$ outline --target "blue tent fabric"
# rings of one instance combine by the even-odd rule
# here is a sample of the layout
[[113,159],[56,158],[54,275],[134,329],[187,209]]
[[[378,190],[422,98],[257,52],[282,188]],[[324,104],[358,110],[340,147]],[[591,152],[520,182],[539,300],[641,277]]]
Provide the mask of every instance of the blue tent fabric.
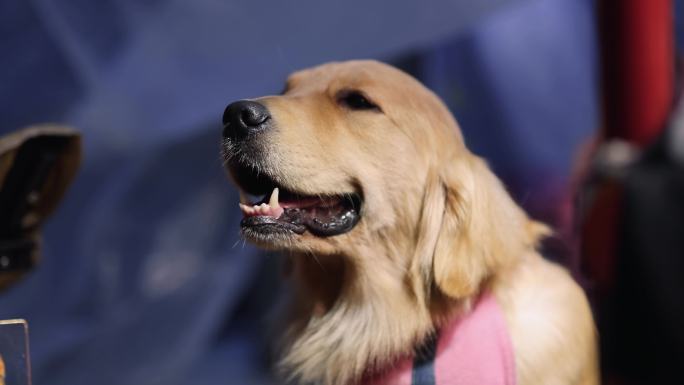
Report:
[[529,3],[495,15],[476,26],[464,37],[437,44],[425,54],[425,70],[420,74],[424,81],[444,99],[457,117],[470,148],[487,159],[495,171],[506,183],[516,199],[535,215],[551,221],[559,220],[550,211],[558,203],[559,195],[567,191],[574,154],[591,136],[598,127],[596,55],[597,46],[592,3],[583,1],[544,1]]
[[44,260],[24,282],[0,295],[0,318],[26,317],[30,324],[35,385],[126,384],[273,384],[268,370],[266,313],[280,292],[277,260],[239,241],[237,193],[226,180],[219,158],[220,117],[226,104],[232,100],[278,92],[287,72],[329,60],[371,57],[402,64],[445,99],[458,118],[470,147],[486,158],[509,185],[517,199],[531,209],[553,206],[566,185],[574,149],[597,127],[595,32],[592,1],[576,0],[389,2],[352,1],[337,3],[301,0],[297,7],[278,1],[231,2],[195,1],[32,0],[0,3],[0,134],[35,122],[60,121],[83,130],[86,158],[79,175],[60,208],[45,227]]
[[[31,323],[36,383],[62,384],[115,382],[116,377],[132,384],[173,383],[188,375],[200,352],[209,348],[225,317],[236,307],[260,261],[252,247],[244,247],[238,236],[237,196],[225,180],[216,151],[215,135],[206,135],[160,149],[152,155],[145,154],[104,161],[110,167],[97,167],[98,184],[81,177],[61,210],[78,210],[79,215],[57,215],[46,229],[46,234],[62,241],[46,247],[43,265],[21,286],[6,294],[5,300],[23,307]],[[80,244],[65,242],[74,229],[79,229]],[[88,206],[88,196],[100,197]]]

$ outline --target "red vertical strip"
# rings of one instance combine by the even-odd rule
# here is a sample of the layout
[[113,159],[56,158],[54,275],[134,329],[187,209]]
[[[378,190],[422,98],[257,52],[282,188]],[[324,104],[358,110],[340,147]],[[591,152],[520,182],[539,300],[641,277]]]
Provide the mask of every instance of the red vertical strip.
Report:
[[[623,139],[640,147],[646,146],[655,140],[664,128],[672,106],[674,91],[674,51],[673,4],[671,0],[599,0],[599,25],[600,33],[603,117],[601,141],[612,139]],[[585,215],[581,229],[583,262],[594,285],[599,314],[599,330],[615,326],[602,323],[610,309],[610,296],[615,286],[618,251],[621,211],[623,204],[621,187],[618,180],[604,180],[593,188],[594,200]],[[604,382],[614,384],[628,383],[621,378],[620,364],[613,362],[614,367],[604,367]]]
[[600,2],[599,12],[601,35],[604,116],[603,129],[604,138],[621,138],[641,146],[650,143],[662,129],[668,116],[672,103],[674,91],[674,48],[673,5],[671,0],[605,0]]

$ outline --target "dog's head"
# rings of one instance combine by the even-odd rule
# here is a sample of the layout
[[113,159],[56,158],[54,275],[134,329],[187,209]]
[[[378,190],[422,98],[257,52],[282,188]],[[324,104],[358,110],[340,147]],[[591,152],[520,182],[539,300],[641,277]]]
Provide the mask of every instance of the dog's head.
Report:
[[504,257],[531,245],[540,233],[512,201],[484,163],[467,151],[458,127],[449,111],[435,95],[410,76],[392,67],[373,61],[353,61],[327,64],[295,73],[289,77],[283,94],[232,103],[226,108],[223,118],[223,153],[228,170],[243,194],[241,231],[245,238],[266,248],[310,252],[322,255],[339,255],[368,266],[368,259],[388,258],[398,271],[410,272],[423,288],[435,286],[451,297],[458,298],[473,294],[479,284]]

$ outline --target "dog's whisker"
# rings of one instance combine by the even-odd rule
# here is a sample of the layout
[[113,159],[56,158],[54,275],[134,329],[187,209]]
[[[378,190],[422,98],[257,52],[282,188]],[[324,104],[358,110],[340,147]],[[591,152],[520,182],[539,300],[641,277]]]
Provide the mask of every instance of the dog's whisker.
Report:
[[231,249],[234,249],[242,240],[244,243],[244,239],[237,239],[233,245],[232,244]]

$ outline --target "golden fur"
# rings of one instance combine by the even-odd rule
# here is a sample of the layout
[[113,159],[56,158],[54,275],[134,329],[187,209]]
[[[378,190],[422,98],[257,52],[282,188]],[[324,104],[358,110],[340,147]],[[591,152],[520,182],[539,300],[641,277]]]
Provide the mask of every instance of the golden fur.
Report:
[[[316,237],[309,234],[261,243],[264,247],[286,251],[290,274],[298,289],[282,345],[281,368],[290,379],[304,383],[349,384],[409,353],[451,317],[467,311],[472,299],[485,289],[492,291],[503,310],[514,346],[518,384],[597,384],[598,380],[593,320],[583,292],[563,269],[544,260],[535,250],[538,241],[550,231],[543,225],[531,220],[513,201],[485,162],[467,150],[457,124],[444,104],[419,82],[395,68],[371,60],[327,64],[290,75],[284,94],[257,99],[269,109],[276,127],[263,138],[268,154],[261,171],[276,175],[291,189],[313,195],[361,192],[363,197],[362,219],[350,232],[332,237]],[[338,104],[339,92],[358,89],[381,108],[381,113],[351,110]]]

